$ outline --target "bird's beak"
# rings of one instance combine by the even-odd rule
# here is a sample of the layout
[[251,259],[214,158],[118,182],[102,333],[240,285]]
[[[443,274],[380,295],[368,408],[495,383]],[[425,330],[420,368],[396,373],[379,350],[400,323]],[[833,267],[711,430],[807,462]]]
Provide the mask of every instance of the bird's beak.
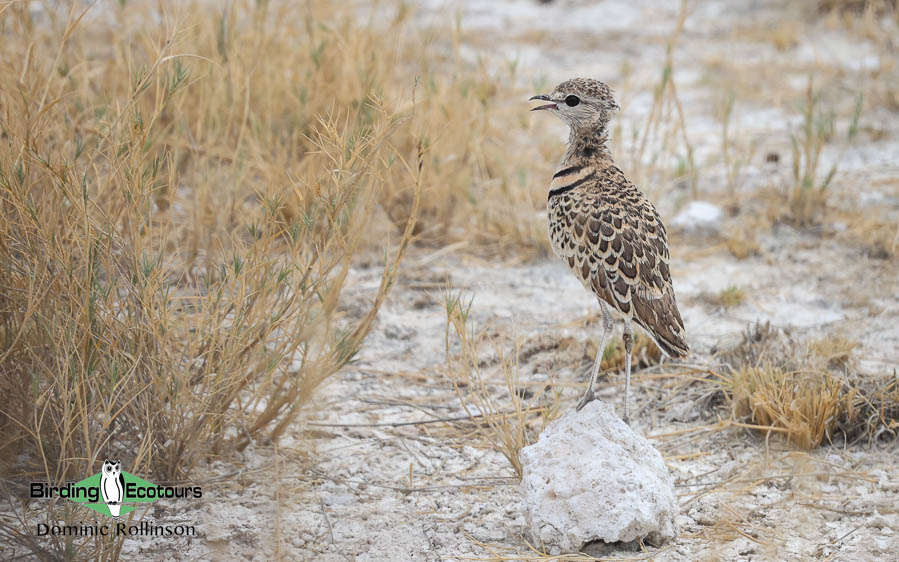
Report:
[[[532,108],[531,111],[541,110],[558,109],[557,103],[551,103]],[[535,95],[528,100],[531,101],[536,100],[551,101],[551,98],[547,95]]]

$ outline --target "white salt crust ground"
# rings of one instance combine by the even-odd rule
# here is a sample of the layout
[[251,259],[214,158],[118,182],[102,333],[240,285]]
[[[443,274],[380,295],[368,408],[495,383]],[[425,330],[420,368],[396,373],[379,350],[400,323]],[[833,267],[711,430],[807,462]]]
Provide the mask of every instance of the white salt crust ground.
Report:
[[[156,502],[145,517],[159,524],[195,523],[202,536],[194,539],[126,540],[124,555],[159,560],[201,558],[267,560],[277,556],[303,560],[455,560],[505,555],[531,556],[525,512],[512,470],[500,452],[480,446],[465,433],[472,427],[464,422],[384,425],[465,416],[449,383],[442,374],[444,313],[440,284],[447,278],[474,294],[474,321],[523,340],[528,360],[521,363],[523,385],[543,385],[551,369],[569,408],[577,402],[590,365],[586,342],[595,337],[597,308],[570,273],[553,261],[503,268],[454,258],[419,269],[415,264],[428,256],[412,253],[405,274],[385,308],[360,360],[319,393],[318,410],[276,448],[260,444],[229,461],[208,466],[203,499],[196,503]],[[740,430],[714,431],[715,415],[692,401],[666,401],[667,391],[637,374],[633,388],[633,426],[648,437],[665,457],[678,493],[680,536],[658,549],[647,547],[657,560],[801,560],[834,555],[833,560],[889,559],[899,548],[899,473],[896,446],[825,447],[804,455]],[[793,289],[789,282],[725,314],[702,301],[697,288],[744,264],[718,253],[686,266],[675,258],[674,273],[689,335],[698,334],[693,348],[701,358],[712,343],[734,339],[747,323],[761,318],[804,334],[826,329],[827,325],[793,324],[789,310],[778,316],[776,304]],[[599,396],[620,411],[623,375],[612,373],[599,384]],[[376,285],[378,270],[359,271],[353,282],[363,295]],[[863,342],[862,354],[877,348],[882,334],[850,330],[848,335]],[[835,267],[851,268],[855,257],[841,249],[829,248]],[[795,305],[810,317],[834,305],[811,300]],[[839,308],[851,327],[868,312],[848,304]],[[782,262],[788,279],[800,279],[809,270],[788,260]],[[630,558],[640,553],[625,549],[600,554]],[[567,326],[592,314],[592,328]],[[838,284],[821,288],[839,293]]]

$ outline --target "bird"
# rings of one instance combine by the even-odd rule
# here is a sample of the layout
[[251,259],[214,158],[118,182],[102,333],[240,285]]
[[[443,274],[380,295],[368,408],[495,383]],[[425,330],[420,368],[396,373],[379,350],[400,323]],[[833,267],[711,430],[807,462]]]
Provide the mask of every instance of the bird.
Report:
[[535,95],[529,99],[549,102],[530,111],[549,111],[569,126],[569,143],[550,184],[547,201],[550,242],[554,253],[565,261],[582,284],[597,297],[602,315],[602,335],[586,391],[576,406],[578,411],[596,398],[593,391],[608,338],[616,320],[623,322],[623,341],[626,354],[625,371],[624,422],[629,424],[628,405],[633,340],[631,322],[642,328],[666,356],[681,358],[689,353],[684,324],[677,306],[669,266],[669,249],[665,227],[655,207],[615,164],[608,145],[610,121],[618,106],[608,85],[598,80],[587,78],[574,78],[562,82],[548,94]]

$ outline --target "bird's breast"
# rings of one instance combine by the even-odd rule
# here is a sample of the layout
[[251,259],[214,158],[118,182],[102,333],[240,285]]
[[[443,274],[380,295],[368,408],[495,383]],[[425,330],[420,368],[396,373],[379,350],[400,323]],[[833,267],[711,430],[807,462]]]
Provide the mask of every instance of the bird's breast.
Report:
[[595,170],[593,166],[587,165],[573,165],[569,166],[563,165],[554,175],[550,187],[548,198],[550,200],[563,195],[595,178]]

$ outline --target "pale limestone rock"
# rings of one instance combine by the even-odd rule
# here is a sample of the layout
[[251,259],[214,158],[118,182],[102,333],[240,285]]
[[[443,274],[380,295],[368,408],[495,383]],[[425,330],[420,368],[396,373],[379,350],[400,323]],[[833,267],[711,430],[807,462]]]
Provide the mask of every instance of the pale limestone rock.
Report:
[[655,544],[677,536],[676,520],[679,510],[672,479],[660,453],[643,437],[637,434],[617,416],[607,404],[595,399],[578,412],[573,409],[547,426],[537,443],[521,449],[523,474],[520,486],[528,524],[534,539],[548,548],[555,546],[567,552],[579,551],[589,541],[628,542],[641,537]]

